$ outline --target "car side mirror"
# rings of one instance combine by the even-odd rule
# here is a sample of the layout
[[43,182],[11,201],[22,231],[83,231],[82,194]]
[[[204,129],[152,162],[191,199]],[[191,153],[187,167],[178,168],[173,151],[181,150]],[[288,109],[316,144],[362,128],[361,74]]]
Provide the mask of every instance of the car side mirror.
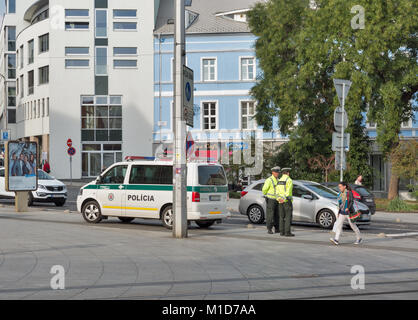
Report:
[[313,200],[313,196],[311,195],[303,195],[302,198],[305,199],[309,200]]
[[102,176],[98,176],[96,179],[96,184],[101,184],[103,181]]

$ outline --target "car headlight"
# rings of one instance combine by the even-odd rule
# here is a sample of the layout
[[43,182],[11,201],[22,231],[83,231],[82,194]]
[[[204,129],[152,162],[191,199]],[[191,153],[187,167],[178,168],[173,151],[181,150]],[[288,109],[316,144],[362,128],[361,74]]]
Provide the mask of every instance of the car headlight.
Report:
[[40,189],[47,190],[45,186],[44,185],[40,185],[39,183],[38,188]]

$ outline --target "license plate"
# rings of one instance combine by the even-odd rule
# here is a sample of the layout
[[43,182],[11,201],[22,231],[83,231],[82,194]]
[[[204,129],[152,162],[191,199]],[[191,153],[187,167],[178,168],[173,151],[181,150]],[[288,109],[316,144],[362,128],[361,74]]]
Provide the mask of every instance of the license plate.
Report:
[[210,196],[209,199],[211,201],[221,201],[221,196],[217,195],[215,196]]

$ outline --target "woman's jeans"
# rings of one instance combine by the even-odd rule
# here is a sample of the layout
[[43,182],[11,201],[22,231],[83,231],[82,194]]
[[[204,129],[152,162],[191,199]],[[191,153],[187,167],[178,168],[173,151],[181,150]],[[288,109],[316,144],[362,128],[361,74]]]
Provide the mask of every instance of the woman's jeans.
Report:
[[360,231],[356,225],[355,223],[354,223],[350,220],[348,215],[339,214],[334,226],[333,230],[336,234],[335,236],[335,240],[339,241],[339,239],[342,233],[345,220],[348,220],[350,226],[353,231],[355,232],[357,239],[360,239],[361,237]]

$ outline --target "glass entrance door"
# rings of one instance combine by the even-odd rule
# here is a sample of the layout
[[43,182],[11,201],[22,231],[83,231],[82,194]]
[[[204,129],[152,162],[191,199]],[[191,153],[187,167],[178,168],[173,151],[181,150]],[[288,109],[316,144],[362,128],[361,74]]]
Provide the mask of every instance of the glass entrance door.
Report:
[[83,177],[97,177],[102,172],[110,166],[117,162],[122,161],[122,156],[121,145],[99,144],[87,144],[83,145],[82,160],[82,173]]

